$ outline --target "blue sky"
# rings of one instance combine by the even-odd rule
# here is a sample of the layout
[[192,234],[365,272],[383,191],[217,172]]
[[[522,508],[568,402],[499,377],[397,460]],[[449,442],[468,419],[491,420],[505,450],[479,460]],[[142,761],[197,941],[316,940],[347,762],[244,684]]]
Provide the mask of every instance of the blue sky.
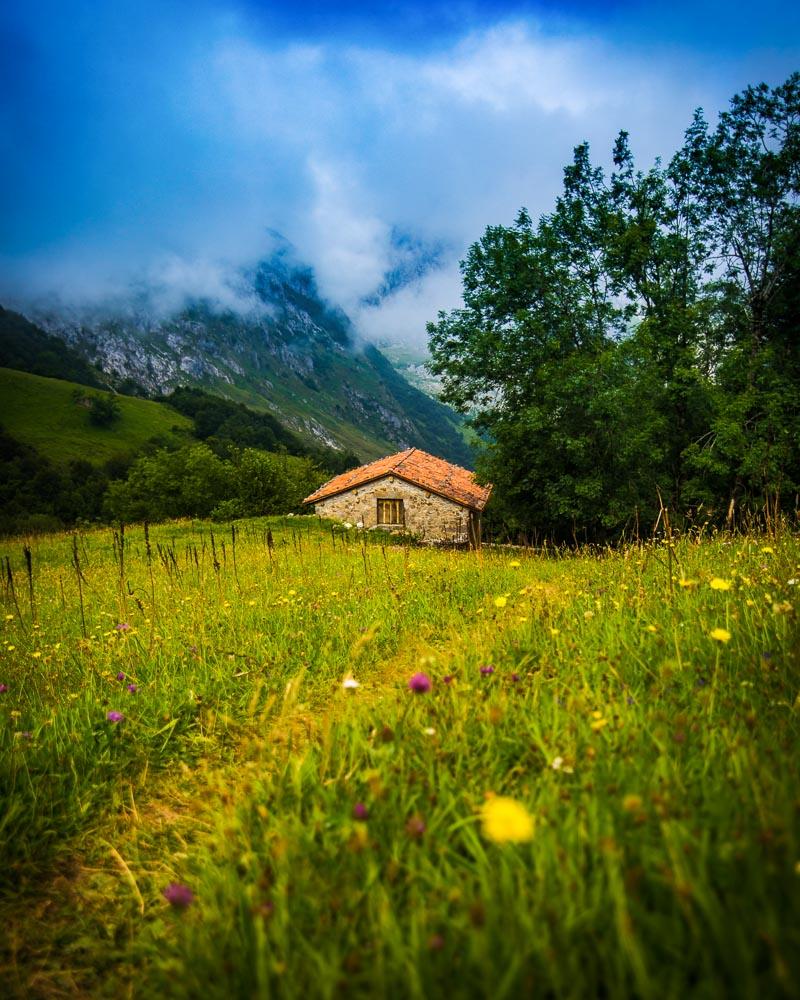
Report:
[[[698,104],[712,115],[749,82],[779,82],[800,65],[800,14],[796,5],[715,3],[561,2],[340,4],[201,0],[112,0],[106,3],[31,1],[5,4],[0,15],[0,164],[0,301],[17,302],[48,292],[75,299],[106,297],[138,279],[160,283],[170,303],[202,292],[230,301],[231,274],[267,249],[269,227],[281,231],[317,269],[323,290],[350,310],[367,337],[422,340],[425,320],[458,303],[458,259],[488,224],[510,222],[523,203],[534,215],[549,209],[573,146],[588,138],[598,161],[605,161],[617,130],[627,128],[640,164],[671,155]],[[360,304],[397,259],[390,235],[395,228],[446,247],[442,268],[378,307]]]

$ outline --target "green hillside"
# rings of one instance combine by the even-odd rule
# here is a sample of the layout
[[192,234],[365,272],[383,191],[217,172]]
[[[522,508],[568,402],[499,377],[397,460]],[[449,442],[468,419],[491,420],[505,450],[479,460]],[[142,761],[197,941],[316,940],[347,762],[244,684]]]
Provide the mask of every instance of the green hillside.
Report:
[[192,432],[193,422],[162,403],[125,396],[115,396],[120,409],[119,418],[108,428],[95,427],[90,422],[87,408],[74,400],[74,393],[98,392],[71,382],[0,368],[0,423],[12,437],[35,448],[40,454],[57,464],[65,464],[73,460],[87,460],[95,464],[101,464],[115,457],[128,455],[139,450],[153,438],[174,442]]

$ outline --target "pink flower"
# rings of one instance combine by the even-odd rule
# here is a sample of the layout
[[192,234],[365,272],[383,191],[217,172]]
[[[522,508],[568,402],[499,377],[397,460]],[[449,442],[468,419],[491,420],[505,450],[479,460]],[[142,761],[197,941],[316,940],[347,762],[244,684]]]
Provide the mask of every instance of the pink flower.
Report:
[[125,718],[122,712],[112,710],[108,712],[106,716],[107,720],[113,723],[117,723],[121,722]]
[[193,902],[195,897],[193,892],[188,886],[177,883],[170,883],[163,891],[163,895],[167,902],[174,907],[178,909],[185,909]]
[[486,676],[492,675],[496,671],[493,665],[488,664],[480,667],[480,671],[481,675]]
[[369,813],[365,803],[358,802],[353,805],[353,818],[360,821],[365,821],[368,817]]
[[420,672],[413,675],[408,682],[408,687],[414,694],[423,694],[429,692],[431,688],[431,681],[428,675]]

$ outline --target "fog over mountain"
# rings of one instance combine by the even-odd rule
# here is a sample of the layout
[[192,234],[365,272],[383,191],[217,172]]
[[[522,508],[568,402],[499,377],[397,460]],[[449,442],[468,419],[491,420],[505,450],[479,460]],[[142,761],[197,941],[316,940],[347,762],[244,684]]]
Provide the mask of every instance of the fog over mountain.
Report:
[[4,180],[1,197],[0,301],[19,304],[54,298],[73,305],[128,298],[131,286],[144,287],[152,307],[168,312],[200,296],[242,313],[258,306],[238,276],[265,255],[265,229],[283,232],[315,271],[321,294],[347,311],[362,339],[425,343],[425,322],[459,303],[458,261],[488,223],[509,223],[523,203],[534,216],[551,206],[573,146],[587,138],[602,162],[620,128],[629,128],[639,163],[672,153],[697,104],[714,111],[748,81],[781,79],[797,62],[797,17],[790,10],[752,26],[730,9],[688,4],[670,7],[670,25],[651,30],[656,13],[626,3],[625,29],[611,7],[575,5],[556,17],[547,7],[521,3],[435,6],[435,18],[411,6],[372,17],[347,4],[332,13],[315,3],[296,16],[282,5],[240,1],[102,4],[35,2],[0,14],[4,45],[4,106],[0,119]]

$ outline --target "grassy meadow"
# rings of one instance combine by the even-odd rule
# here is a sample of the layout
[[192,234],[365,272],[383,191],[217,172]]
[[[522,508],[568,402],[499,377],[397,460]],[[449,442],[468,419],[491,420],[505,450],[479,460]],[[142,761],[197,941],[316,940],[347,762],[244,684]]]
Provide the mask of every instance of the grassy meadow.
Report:
[[16,439],[35,448],[46,458],[58,465],[80,460],[100,464],[113,458],[133,455],[154,437],[175,444],[191,433],[193,425],[191,421],[165,404],[130,396],[118,395],[114,397],[119,407],[119,419],[110,427],[96,427],[91,424],[87,409],[72,398],[75,392],[88,396],[106,394],[101,391],[66,381],[8,369],[0,368],[0,395],[3,401],[3,427]]
[[800,544],[796,536],[698,536],[610,550],[453,552],[407,547],[304,517],[239,522],[234,528],[191,522],[50,536],[0,542],[4,577],[0,651],[0,995],[6,997],[134,996],[139,997],[677,997],[794,996],[800,991],[800,654],[797,616]]

